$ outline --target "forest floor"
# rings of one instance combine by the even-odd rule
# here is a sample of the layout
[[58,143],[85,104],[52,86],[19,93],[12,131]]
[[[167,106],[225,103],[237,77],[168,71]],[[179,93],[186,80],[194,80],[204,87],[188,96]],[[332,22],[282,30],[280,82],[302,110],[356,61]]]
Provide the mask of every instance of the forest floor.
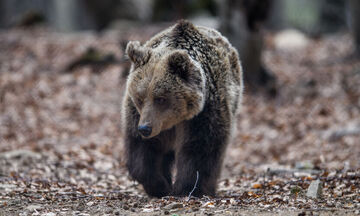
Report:
[[[277,96],[269,97],[264,94],[245,92],[242,110],[238,120],[239,134],[228,149],[222,175],[218,183],[217,197],[189,198],[166,197],[158,199],[148,197],[139,184],[129,178],[122,159],[122,135],[119,128],[120,124],[121,104],[129,62],[123,62],[123,47],[128,39],[144,41],[160,29],[156,28],[129,30],[125,33],[110,31],[98,35],[90,32],[65,34],[39,29],[16,29],[0,32],[0,215],[249,215],[353,215],[360,213],[360,61],[349,57],[353,45],[350,35],[343,33],[310,40],[308,46],[295,50],[279,50],[274,44],[274,34],[266,34],[265,66],[277,76]],[[318,178],[322,186],[316,199],[306,196],[309,185]],[[104,53],[114,55],[104,57]],[[89,65],[94,59],[98,62]]]

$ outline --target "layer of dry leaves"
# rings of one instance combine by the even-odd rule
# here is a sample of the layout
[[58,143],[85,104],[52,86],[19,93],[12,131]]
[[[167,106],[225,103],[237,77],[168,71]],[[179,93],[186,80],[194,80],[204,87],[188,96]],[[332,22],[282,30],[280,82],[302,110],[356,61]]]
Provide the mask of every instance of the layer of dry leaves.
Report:
[[[123,32],[110,31],[99,35],[89,32],[75,34],[55,33],[46,29],[11,30],[0,33],[0,215],[18,214],[29,215],[51,215],[74,214],[86,215],[103,214],[117,215],[162,214],[253,214],[280,213],[306,215],[317,214],[330,215],[335,212],[345,215],[359,214],[360,198],[360,61],[348,57],[351,52],[352,42],[348,34],[331,35],[311,41],[309,46],[304,49],[291,51],[277,50],[272,44],[273,34],[267,35],[267,48],[264,55],[266,66],[278,77],[278,95],[274,98],[268,98],[262,94],[245,93],[243,106],[239,122],[239,135],[229,147],[217,197],[190,198],[166,197],[162,199],[149,198],[137,183],[129,179],[122,160],[120,121],[121,104],[128,64],[123,62],[122,44],[130,39],[146,40],[159,29],[150,28]],[[68,72],[64,69],[87,51],[90,46],[102,53],[112,53],[118,61],[108,65],[82,65]],[[306,197],[306,190],[313,179],[320,179],[323,185],[322,196],[316,199]]]

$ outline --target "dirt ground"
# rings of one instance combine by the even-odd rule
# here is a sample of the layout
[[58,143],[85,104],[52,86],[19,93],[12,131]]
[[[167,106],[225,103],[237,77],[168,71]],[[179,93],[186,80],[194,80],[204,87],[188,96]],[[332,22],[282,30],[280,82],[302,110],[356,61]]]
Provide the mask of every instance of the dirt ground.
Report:
[[[245,92],[243,106],[238,122],[238,135],[228,149],[217,196],[198,198],[191,197],[154,199],[147,196],[140,185],[129,178],[122,159],[122,135],[119,129],[122,96],[129,63],[123,60],[123,47],[129,39],[146,40],[160,28],[132,30],[126,32],[110,31],[99,34],[88,32],[74,34],[56,33],[46,29],[16,29],[0,32],[0,215],[224,215],[360,215],[360,61],[349,57],[353,44],[350,36],[345,33],[311,39],[306,47],[295,50],[281,50],[276,47],[273,34],[266,34],[265,66],[277,76],[277,97],[271,98],[260,92],[256,94]],[[319,178],[321,187],[316,199],[306,196],[309,184]]]

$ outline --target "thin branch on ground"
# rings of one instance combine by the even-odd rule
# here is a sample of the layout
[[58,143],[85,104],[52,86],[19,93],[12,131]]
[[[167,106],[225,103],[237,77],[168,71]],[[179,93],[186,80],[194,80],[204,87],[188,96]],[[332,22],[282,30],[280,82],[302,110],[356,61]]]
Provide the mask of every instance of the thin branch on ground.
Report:
[[199,173],[200,172],[196,171],[196,181],[193,188],[189,194],[187,201],[189,201],[191,197],[191,196],[195,189],[196,189],[199,177]]

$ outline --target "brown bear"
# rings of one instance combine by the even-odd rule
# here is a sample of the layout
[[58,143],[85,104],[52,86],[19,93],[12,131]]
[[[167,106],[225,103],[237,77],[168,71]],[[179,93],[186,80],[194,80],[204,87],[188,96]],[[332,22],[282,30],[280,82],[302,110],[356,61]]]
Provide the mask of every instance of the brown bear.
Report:
[[[126,52],[132,63],[127,82],[127,86],[123,104],[123,122],[126,163],[130,176],[142,184],[146,192],[151,196],[160,197],[168,195],[181,196],[187,195],[192,191],[194,196],[215,195],[217,180],[219,176],[226,147],[230,140],[236,124],[236,116],[242,96],[243,83],[242,78],[242,71],[237,52],[221,34],[215,30],[205,27],[195,26],[190,22],[182,20],[173,26],[157,34],[143,45],[136,41],[128,42]],[[172,166],[175,162],[176,177],[174,183],[172,177]]]

